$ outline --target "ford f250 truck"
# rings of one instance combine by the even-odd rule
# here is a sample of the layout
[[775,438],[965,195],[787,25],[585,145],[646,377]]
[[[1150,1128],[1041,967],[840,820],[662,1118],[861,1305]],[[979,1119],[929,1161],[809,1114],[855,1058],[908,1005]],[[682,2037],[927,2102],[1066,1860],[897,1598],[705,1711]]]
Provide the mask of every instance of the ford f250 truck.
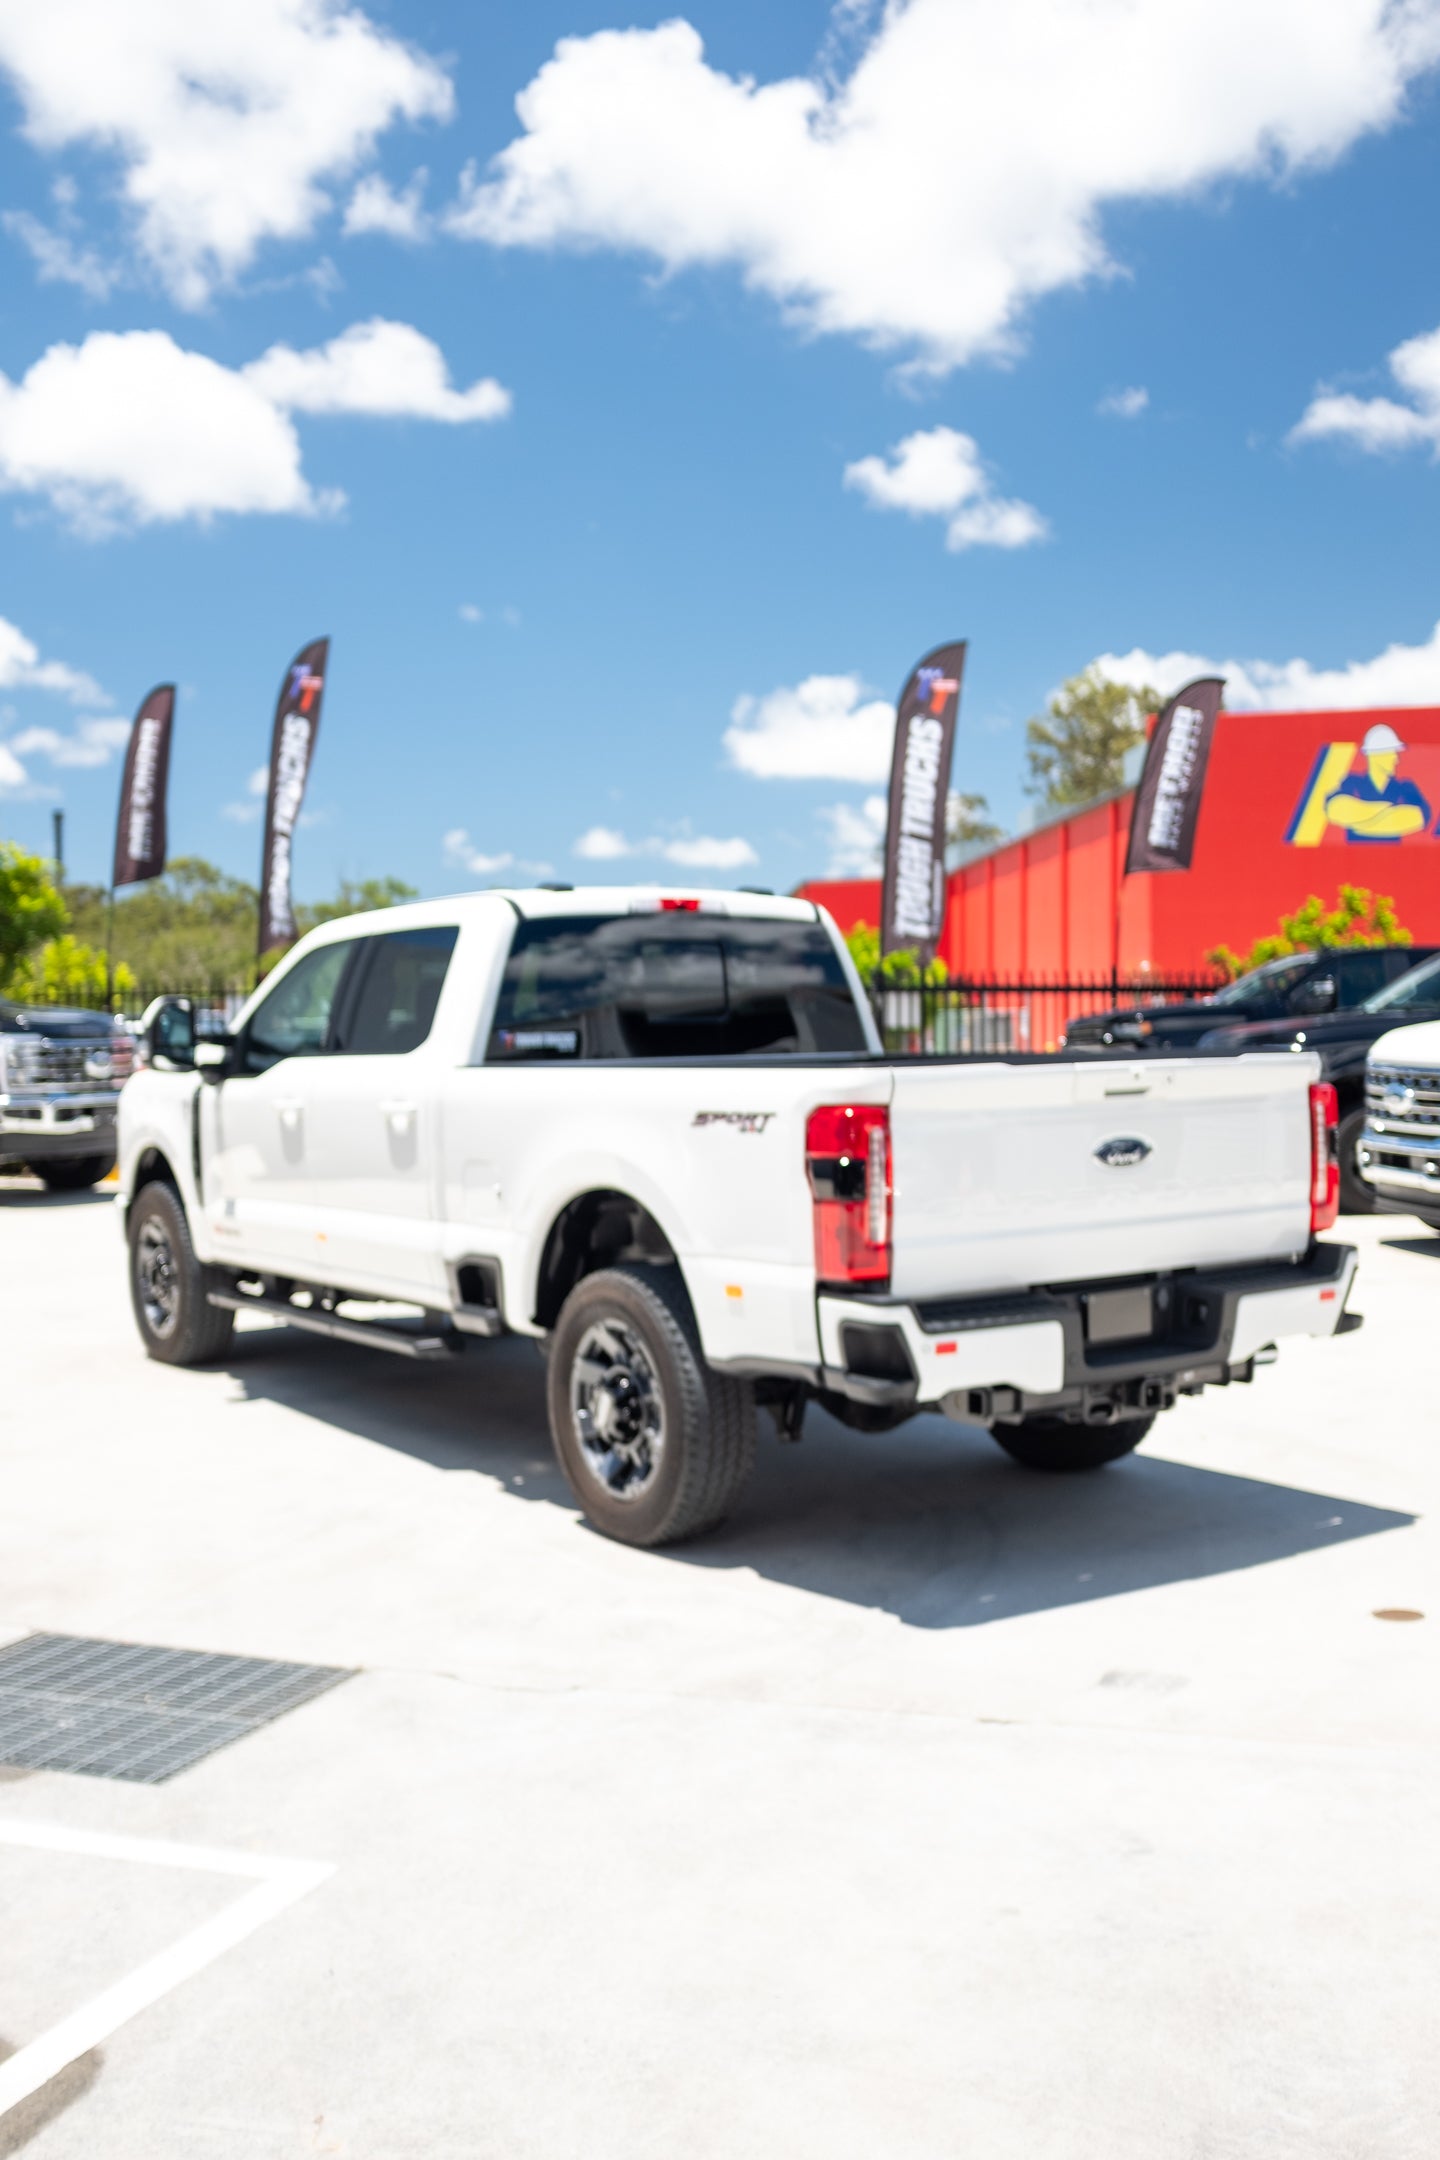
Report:
[[28,1168],[53,1191],[81,1190],[106,1177],[114,1166],[116,1151],[116,1107],[120,1089],[131,1069],[133,1045],[105,1014],[80,1010],[31,1007],[0,1001],[0,1169]]
[[1127,1454],[1177,1395],[1248,1379],[1281,1337],[1343,1331],[1355,1249],[1316,1240],[1335,1220],[1334,1096],[1312,1058],[885,1057],[850,959],[830,919],[810,903],[752,894],[608,889],[485,892],[326,923],[295,946],[220,1043],[192,1042],[183,1005],[153,1015],[147,1064],[122,1097],[120,1195],[137,1325],[150,1356],[183,1365],[223,1354],[236,1313],[270,1314],[299,1327],[423,1359],[511,1330],[545,1346],[551,1435],[575,1497],[596,1527],[627,1542],[657,1546],[722,1520],[750,1470],[759,1405],[792,1437],[812,1399],[851,1425],[879,1433],[926,1409],[985,1427],[1020,1462],[1048,1470],[1088,1469]]

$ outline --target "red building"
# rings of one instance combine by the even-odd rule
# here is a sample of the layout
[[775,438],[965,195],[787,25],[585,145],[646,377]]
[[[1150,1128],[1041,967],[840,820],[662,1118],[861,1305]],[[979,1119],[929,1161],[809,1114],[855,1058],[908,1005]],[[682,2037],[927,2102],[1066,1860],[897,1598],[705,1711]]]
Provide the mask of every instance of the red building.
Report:
[[[1417,942],[1440,943],[1440,707],[1337,712],[1221,713],[1217,726],[1190,872],[1122,875],[1134,790],[1126,790],[990,850],[949,875],[941,955],[953,974],[1023,977],[1150,973],[1160,977],[1203,969],[1205,952],[1222,943],[1242,951],[1314,892],[1330,905],[1343,882],[1388,894]],[[808,881],[799,891],[829,908],[843,930],[880,919],[880,883]],[[1368,838],[1349,828],[1359,814],[1384,835]]]

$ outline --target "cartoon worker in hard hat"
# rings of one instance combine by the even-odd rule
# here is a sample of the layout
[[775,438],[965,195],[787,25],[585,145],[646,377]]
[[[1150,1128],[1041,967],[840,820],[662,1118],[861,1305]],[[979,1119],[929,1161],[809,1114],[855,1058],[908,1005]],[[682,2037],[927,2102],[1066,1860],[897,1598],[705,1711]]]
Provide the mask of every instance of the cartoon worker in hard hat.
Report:
[[1429,826],[1430,804],[1414,781],[1397,777],[1397,766],[1406,746],[1392,727],[1380,722],[1369,728],[1360,747],[1366,764],[1363,771],[1350,774],[1325,801],[1325,817],[1330,824],[1344,829],[1352,841],[1396,842]]

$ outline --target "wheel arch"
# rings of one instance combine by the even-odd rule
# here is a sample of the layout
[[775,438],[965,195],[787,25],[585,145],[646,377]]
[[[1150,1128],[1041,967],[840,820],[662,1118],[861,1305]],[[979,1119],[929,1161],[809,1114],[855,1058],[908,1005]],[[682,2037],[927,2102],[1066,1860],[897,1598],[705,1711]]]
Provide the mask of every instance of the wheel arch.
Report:
[[557,1212],[542,1244],[534,1278],[533,1317],[535,1324],[546,1330],[553,1328],[567,1297],[584,1276],[623,1262],[660,1266],[679,1266],[678,1257],[669,1236],[650,1208],[631,1194],[615,1187],[593,1187],[571,1197]]

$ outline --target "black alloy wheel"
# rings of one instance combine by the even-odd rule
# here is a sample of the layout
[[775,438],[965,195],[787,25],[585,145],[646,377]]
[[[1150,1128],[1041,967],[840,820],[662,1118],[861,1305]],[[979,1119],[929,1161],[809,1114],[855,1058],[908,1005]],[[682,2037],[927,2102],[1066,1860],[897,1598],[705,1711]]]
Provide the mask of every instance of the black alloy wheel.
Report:
[[1117,1420],[1110,1424],[1096,1426],[1070,1422],[1060,1417],[1039,1415],[1025,1418],[1020,1424],[994,1427],[992,1437],[1000,1447],[1025,1467],[1050,1473],[1068,1473],[1093,1470],[1126,1456],[1139,1446],[1155,1422],[1155,1412]]
[[683,1281],[675,1267],[620,1266],[583,1277],[564,1305],[551,1342],[547,1385],[550,1426],[558,1460],[574,1496],[592,1525],[617,1541],[648,1547],[672,1543],[714,1528],[729,1513],[752,1467],[756,1441],[754,1388],[706,1367]]
[[144,1348],[152,1359],[181,1366],[195,1365],[221,1356],[230,1341],[235,1314],[209,1305],[207,1295],[216,1273],[200,1263],[195,1255],[183,1206],[173,1186],[159,1182],[146,1185],[131,1204],[128,1227],[132,1305]]

